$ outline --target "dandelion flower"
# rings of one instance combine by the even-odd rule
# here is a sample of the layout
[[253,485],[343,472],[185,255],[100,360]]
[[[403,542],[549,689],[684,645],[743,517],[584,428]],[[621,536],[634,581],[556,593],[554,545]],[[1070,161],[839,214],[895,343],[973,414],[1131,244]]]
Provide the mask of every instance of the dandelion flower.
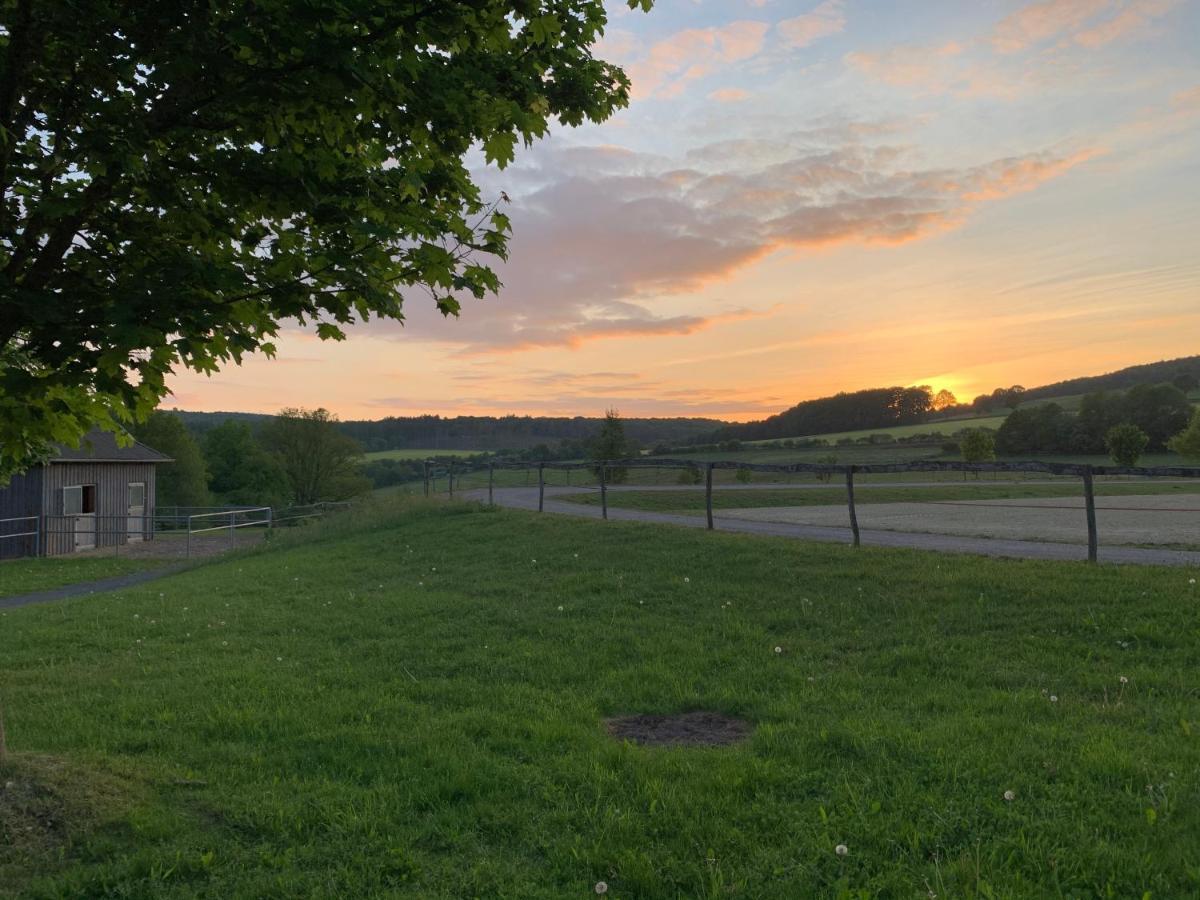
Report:
[[605,881],[597,882],[594,888],[596,894],[601,895],[606,894],[608,890],[608,887]]
[[1008,802],[1012,802],[1015,798],[1015,792],[1011,790],[1006,790],[1003,795],[1004,800]]
[[845,857],[844,856],[848,855],[849,849],[845,844],[838,844],[835,848],[836,855]]

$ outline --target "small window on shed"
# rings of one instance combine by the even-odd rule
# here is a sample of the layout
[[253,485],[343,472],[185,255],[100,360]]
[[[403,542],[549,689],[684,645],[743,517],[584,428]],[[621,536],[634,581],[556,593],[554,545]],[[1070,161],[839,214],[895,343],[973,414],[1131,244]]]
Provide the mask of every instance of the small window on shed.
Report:
[[129,493],[128,504],[130,508],[145,507],[145,482],[129,483]]
[[70,485],[63,488],[63,515],[93,514],[96,512],[96,485]]

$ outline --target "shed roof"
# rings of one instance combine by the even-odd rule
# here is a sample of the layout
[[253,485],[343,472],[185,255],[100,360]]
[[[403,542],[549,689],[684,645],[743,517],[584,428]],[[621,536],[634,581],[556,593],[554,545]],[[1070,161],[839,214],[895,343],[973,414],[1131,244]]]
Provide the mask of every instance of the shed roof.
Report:
[[77,449],[64,445],[55,445],[59,454],[47,461],[51,463],[76,462],[125,462],[158,463],[172,462],[171,458],[162,453],[136,441],[126,447],[118,444],[116,436],[110,432],[95,428],[85,435]]

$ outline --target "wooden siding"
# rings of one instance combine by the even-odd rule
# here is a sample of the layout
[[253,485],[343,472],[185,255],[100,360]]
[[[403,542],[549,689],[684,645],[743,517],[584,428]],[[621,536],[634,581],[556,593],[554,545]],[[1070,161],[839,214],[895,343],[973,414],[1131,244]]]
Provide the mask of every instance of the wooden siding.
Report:
[[74,516],[63,516],[62,489],[67,486],[92,484],[96,486],[95,544],[97,548],[126,543],[128,530],[128,487],[130,483],[144,482],[146,486],[143,539],[153,539],[153,517],[155,510],[155,465],[151,463],[101,462],[52,463],[45,467],[41,498],[45,527],[43,552],[47,555],[70,553],[75,551]]
[[[7,486],[0,489],[0,519],[41,515],[42,486],[44,466],[37,466],[22,474],[14,475]],[[34,555],[37,545],[35,537],[0,539],[0,560]],[[0,522],[0,536],[35,531],[38,523],[32,521]]]

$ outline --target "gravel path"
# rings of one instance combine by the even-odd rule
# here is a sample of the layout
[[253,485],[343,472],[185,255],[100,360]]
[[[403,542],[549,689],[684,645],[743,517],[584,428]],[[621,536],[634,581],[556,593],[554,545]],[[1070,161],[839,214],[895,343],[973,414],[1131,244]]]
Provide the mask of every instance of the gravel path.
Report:
[[[1037,540],[999,539],[966,536],[893,531],[864,528],[860,531],[862,544],[1017,558],[1061,560],[1086,560],[1086,545]],[[717,530],[848,544],[852,540],[849,526],[754,521],[730,517],[720,510],[713,518]],[[1159,565],[1200,566],[1200,551],[1101,545],[1098,558],[1103,562]],[[545,512],[589,518],[601,518],[601,507],[555,499],[561,495],[583,493],[580,488],[546,487]],[[691,516],[609,507],[609,519],[650,522],[704,528],[704,516]],[[537,510],[538,489],[522,488],[496,488],[494,494],[496,505],[519,509]],[[463,497],[487,502],[487,490],[464,491]],[[1105,497],[1105,503],[1115,498]]]
[[132,573],[99,580],[68,585],[33,593],[0,598],[0,609],[9,609],[33,604],[52,602],[79,596],[84,596],[132,587],[177,573],[188,566],[181,564]]

